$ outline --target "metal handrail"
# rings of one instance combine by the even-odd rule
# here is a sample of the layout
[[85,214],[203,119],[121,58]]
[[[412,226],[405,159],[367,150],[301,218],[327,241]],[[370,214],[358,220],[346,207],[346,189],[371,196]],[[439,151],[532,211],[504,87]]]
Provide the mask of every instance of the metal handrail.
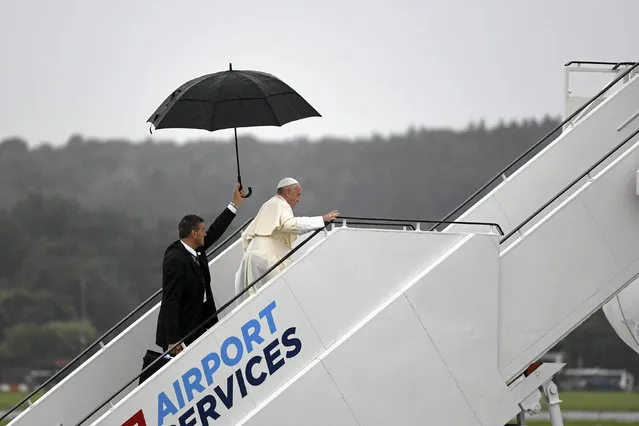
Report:
[[[7,411],[0,417],[0,421],[7,417],[21,406],[26,403],[36,394],[52,382],[58,378],[73,365],[87,354],[93,349],[100,344],[117,329],[163,292],[161,288],[150,296],[96,340],[72,360],[28,395],[21,401]],[[235,231],[207,253],[207,258],[216,252],[245,228],[250,222],[252,218],[246,221]]]
[[599,61],[570,61],[563,66],[578,65],[613,65],[612,71],[622,66],[630,66],[635,64],[635,62],[619,62]]
[[[219,308],[216,311],[216,312],[202,322],[189,333],[177,342],[176,345],[180,344],[191,337],[197,332],[238,299],[251,289],[264,278],[290,257],[303,246],[306,244],[320,232],[326,228],[332,221],[325,223],[323,227],[316,230],[308,237],[290,251],[272,266],[262,275],[257,279]],[[159,356],[140,372],[122,387],[91,412],[79,421],[76,426],[81,425],[120,393],[146,372],[157,362],[170,352],[173,348],[169,348]]]
[[[348,225],[365,225],[388,226],[400,226],[407,227],[414,231],[416,230],[415,226],[411,223],[397,222],[388,223],[378,222],[371,222],[355,220],[348,220]],[[339,221],[340,218],[336,218],[334,223],[346,223],[347,220]]]
[[588,169],[559,192],[533,213],[525,219],[516,227],[500,240],[500,244],[502,244],[529,222],[542,211],[564,194],[573,186],[586,176],[590,174],[593,170],[607,159],[623,146],[639,134],[639,128],[637,130],[621,142]]
[[[425,223],[432,223],[436,224],[435,227],[440,224],[456,224],[477,225],[492,226],[496,228],[499,234],[503,236],[504,234],[503,230],[499,224],[494,222],[472,221],[454,221],[440,220],[418,219],[405,219],[383,218],[372,218],[358,217],[344,216],[340,216],[335,219],[338,220],[342,219],[347,221],[350,220],[367,220],[381,222],[402,222]],[[433,227],[431,231],[435,228]]]
[[[639,66],[639,62],[635,62],[633,66],[629,68],[619,75],[594,96],[585,103],[540,140],[511,162],[484,185],[465,200],[447,215],[446,215],[441,223],[443,223],[462,209],[478,195],[488,188],[492,184],[500,178],[504,176],[509,169],[527,155],[542,144],[556,132],[560,130],[567,124],[616,84],[629,74]],[[429,230],[433,230],[440,224],[437,224]]]
[[[412,231],[416,229],[414,225],[409,222],[415,222],[405,219],[379,218],[360,217],[352,216],[338,216],[333,220],[335,224],[340,223],[352,224],[359,225],[368,225],[387,226],[391,225],[398,226],[403,226],[410,227]],[[391,223],[384,223],[389,222]]]

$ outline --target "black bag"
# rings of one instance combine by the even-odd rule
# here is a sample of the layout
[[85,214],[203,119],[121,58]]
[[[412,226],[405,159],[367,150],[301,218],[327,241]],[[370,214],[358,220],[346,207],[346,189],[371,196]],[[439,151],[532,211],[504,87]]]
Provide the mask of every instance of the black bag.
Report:
[[[154,374],[171,360],[162,357],[162,359],[153,365],[150,369],[146,371],[140,376],[139,380],[139,384],[141,384],[150,377]],[[144,369],[154,361],[159,358],[163,354],[152,350],[147,350],[145,355],[143,357],[142,369]]]

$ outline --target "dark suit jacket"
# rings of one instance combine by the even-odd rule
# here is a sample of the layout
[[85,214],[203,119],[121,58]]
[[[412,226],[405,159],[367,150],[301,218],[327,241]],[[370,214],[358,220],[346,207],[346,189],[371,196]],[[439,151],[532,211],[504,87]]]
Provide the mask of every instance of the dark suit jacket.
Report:
[[[216,307],[210,285],[211,279],[205,252],[226,230],[236,215],[227,207],[209,227],[203,246],[195,250],[199,253],[197,260],[189,253],[180,240],[175,241],[169,245],[165,252],[163,261],[162,298],[157,325],[156,338],[156,344],[166,350],[169,344],[176,343],[192,331],[196,329],[201,322],[215,313]],[[208,328],[217,322],[216,316],[184,343],[188,345],[196,339]],[[206,302],[202,301],[206,293]]]

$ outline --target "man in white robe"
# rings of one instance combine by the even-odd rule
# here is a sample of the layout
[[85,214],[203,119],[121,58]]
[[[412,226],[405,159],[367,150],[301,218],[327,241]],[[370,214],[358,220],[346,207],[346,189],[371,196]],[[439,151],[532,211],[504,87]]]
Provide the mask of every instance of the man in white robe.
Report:
[[[295,217],[292,210],[300,200],[302,192],[300,184],[294,178],[284,178],[278,183],[277,194],[263,204],[254,219],[242,233],[242,242],[244,253],[240,266],[235,278],[235,291],[237,295],[262,275],[290,251],[297,236],[323,227],[325,222],[329,222],[340,215],[336,209],[322,216],[304,217]],[[290,257],[272,271],[261,281],[260,285],[266,282],[281,271],[291,263]],[[255,286],[238,299],[238,304],[256,290]]]

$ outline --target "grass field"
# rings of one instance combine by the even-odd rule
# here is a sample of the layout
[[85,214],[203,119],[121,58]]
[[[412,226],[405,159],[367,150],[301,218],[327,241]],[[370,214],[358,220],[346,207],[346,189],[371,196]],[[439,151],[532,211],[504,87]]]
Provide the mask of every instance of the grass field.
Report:
[[[564,426],[622,426],[620,425],[629,426],[633,425],[635,426],[639,423],[631,422],[626,422],[604,421],[576,421],[564,420]],[[549,426],[552,424],[547,421],[532,421],[528,420],[526,424],[533,426]]]
[[[560,392],[559,395],[562,402],[560,406],[562,411],[639,411],[639,393],[615,392]],[[544,408],[546,404],[541,404]]]
[[[19,392],[0,392],[0,411],[4,411],[9,409],[22,400],[27,394]],[[8,421],[0,421],[0,426],[6,426],[8,423]],[[36,394],[32,400],[35,401],[40,394]]]
[[[0,411],[8,410],[16,404],[20,402],[20,401],[29,394],[18,392],[0,392]],[[37,393],[32,400],[32,402],[36,400],[39,396]]]
[[[20,402],[27,394],[19,392],[0,392],[0,411],[5,411],[11,408],[16,404]],[[0,421],[0,426],[6,426],[8,423],[8,421]],[[35,401],[39,396],[37,393],[31,401]]]

